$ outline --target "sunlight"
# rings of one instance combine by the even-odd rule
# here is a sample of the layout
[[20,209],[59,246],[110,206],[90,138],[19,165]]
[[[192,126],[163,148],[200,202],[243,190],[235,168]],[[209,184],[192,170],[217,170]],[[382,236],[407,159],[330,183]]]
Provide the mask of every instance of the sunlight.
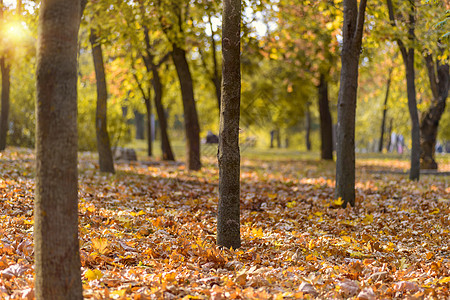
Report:
[[3,35],[5,39],[9,42],[14,43],[19,43],[25,40],[28,35],[27,31],[24,25],[20,22],[16,21],[14,21],[6,23],[3,29]]

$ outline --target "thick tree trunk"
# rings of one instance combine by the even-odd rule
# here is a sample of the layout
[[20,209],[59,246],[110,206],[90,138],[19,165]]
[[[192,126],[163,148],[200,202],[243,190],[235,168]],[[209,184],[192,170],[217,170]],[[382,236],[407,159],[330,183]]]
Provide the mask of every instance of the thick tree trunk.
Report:
[[358,9],[356,0],[344,0],[343,48],[341,56],[342,66],[340,77],[340,86],[338,100],[337,150],[336,173],[336,197],[344,200],[343,207],[345,208],[349,202],[352,207],[355,205],[355,120],[358,78],[358,71],[366,4],[366,0],[361,0],[359,9]]
[[115,173],[114,164],[111,147],[109,136],[107,130],[107,86],[104,68],[103,57],[101,46],[98,42],[98,37],[95,30],[91,30],[90,41],[92,48],[92,52],[97,85],[97,96],[96,119],[96,127],[97,147],[99,159],[100,172]]
[[431,104],[427,111],[424,112],[421,119],[420,129],[421,145],[421,168],[426,169],[437,169],[438,166],[435,160],[435,149],[439,123],[442,116],[445,110],[449,87],[449,64],[442,64],[438,59],[435,64],[431,55],[426,55],[425,59],[433,97]]
[[36,73],[37,83],[36,117],[37,121],[36,146],[36,182],[34,220],[35,293],[37,300],[58,299],[82,299],[81,267],[79,251],[78,228],[77,152],[77,40],[80,18],[80,0],[42,0],[39,14],[39,30]]
[[309,106],[309,102],[306,107],[306,115],[305,126],[306,131],[305,135],[306,147],[307,151],[311,151],[311,141],[310,137],[311,127],[311,115]]
[[217,244],[222,247],[237,249],[241,246],[240,231],[240,160],[239,137],[240,101],[241,82],[240,65],[240,36],[241,14],[241,0],[224,0],[223,7],[223,28],[222,47],[223,51],[222,88],[222,99],[220,117],[220,126],[218,160],[219,162],[219,196],[217,226]]
[[388,78],[386,86],[386,92],[383,107],[383,112],[381,126],[381,131],[380,136],[378,152],[379,150],[380,154],[383,150],[384,139],[385,127],[386,127],[385,122],[386,124],[387,106],[391,82],[392,67],[389,70]]
[[194,96],[193,89],[193,83],[188,63],[186,59],[186,52],[175,44],[173,45],[172,57],[175,65],[181,88],[184,113],[185,130],[187,142],[186,147],[186,152],[187,166],[189,170],[201,170],[200,151],[200,129]]
[[318,88],[318,98],[320,121],[321,147],[321,159],[326,160],[333,160],[333,141],[332,120],[330,111],[329,107],[328,88],[328,82],[325,74],[320,74],[320,82]]
[[7,61],[5,57],[1,57],[0,60],[0,64],[2,80],[1,87],[2,85],[1,98],[1,104],[0,127],[0,152],[6,149],[7,135],[9,126],[8,122],[10,102],[10,66]]
[[151,102],[149,98],[145,98],[144,101],[145,101],[146,111],[146,123],[147,143],[147,153],[148,157],[151,157],[153,155],[152,138],[152,122],[151,124],[152,107]]

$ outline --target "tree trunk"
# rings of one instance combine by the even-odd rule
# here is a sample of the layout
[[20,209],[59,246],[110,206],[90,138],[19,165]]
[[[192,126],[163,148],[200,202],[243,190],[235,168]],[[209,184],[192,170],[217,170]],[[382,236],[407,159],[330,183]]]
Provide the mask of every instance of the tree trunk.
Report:
[[344,199],[343,206],[345,208],[349,202],[351,206],[355,206],[355,120],[358,78],[358,70],[365,14],[366,0],[361,0],[359,9],[358,9],[356,0],[344,0],[343,48],[341,56],[342,66],[340,77],[340,85],[338,102],[337,148],[336,175],[336,197]]
[[437,59],[435,64],[431,55],[425,55],[425,59],[433,97],[431,104],[427,111],[424,112],[421,119],[420,129],[421,145],[421,168],[426,169],[437,169],[438,167],[434,156],[439,123],[446,106],[446,101],[448,96],[449,82],[449,64],[443,64]]
[[321,144],[321,159],[326,160],[333,160],[333,141],[332,120],[330,111],[329,107],[328,88],[328,81],[325,74],[320,74],[320,82],[318,88],[318,96],[319,108],[320,122]]
[[222,47],[223,51],[222,78],[222,99],[220,117],[220,126],[218,160],[219,162],[219,196],[217,226],[217,244],[222,247],[237,249],[241,246],[240,231],[240,160],[239,137],[240,99],[241,85],[240,62],[240,36],[241,14],[241,0],[225,0],[223,4],[223,28]]
[[379,145],[378,151],[381,153],[383,151],[384,135],[386,125],[384,124],[386,123],[387,107],[388,100],[390,88],[392,71],[392,68],[390,68],[389,71],[388,78],[386,86],[386,91],[383,108],[383,113],[381,125],[381,132],[380,136]]
[[172,57],[175,65],[181,88],[184,113],[185,130],[187,142],[186,147],[186,152],[187,166],[189,170],[201,170],[200,151],[200,131],[196,107],[193,90],[193,83],[188,63],[186,59],[186,52],[175,44],[173,45]]
[[167,120],[165,112],[162,103],[162,86],[158,71],[157,72],[156,66],[153,65],[152,68],[153,77],[152,81],[155,93],[154,97],[155,105],[157,112],[160,128],[161,135],[161,139],[162,159],[168,161],[174,161],[175,159],[173,152],[171,148],[169,137],[167,131]]
[[[411,135],[412,140],[411,155],[410,180],[419,180],[420,176],[420,128],[417,107],[415,83],[414,56],[414,48],[408,48],[407,50],[405,45],[401,39],[397,38],[396,40],[401,52],[406,71],[407,94],[408,100],[408,107],[412,124]],[[415,11],[414,4],[410,2],[411,10],[409,14],[408,33],[408,38],[412,44],[415,38]],[[391,0],[387,0],[388,11],[391,24],[394,28],[396,26],[395,19],[394,8]]]
[[311,141],[310,137],[311,127],[311,115],[309,106],[309,102],[306,107],[306,125],[305,123],[306,129],[305,137],[306,143],[306,147],[307,151],[311,151]]
[[79,251],[78,228],[77,152],[77,51],[78,45],[77,41],[80,18],[80,0],[42,0],[39,14],[39,32],[37,54],[37,67],[36,71],[37,83],[36,117],[37,121],[36,136],[36,180],[34,222],[35,291],[36,299],[40,300],[55,299],[82,299],[81,267]]
[[149,98],[145,98],[144,101],[145,101],[146,111],[146,123],[147,143],[147,153],[148,157],[151,157],[153,155],[152,138],[152,122],[151,124],[152,107],[151,102]]
[[144,114],[141,114],[138,110],[134,110],[134,120],[136,132],[136,139],[141,140],[145,140],[145,119]]
[[1,103],[0,128],[0,151],[5,150],[6,146],[8,129],[9,125],[8,122],[10,102],[10,66],[7,61],[5,57],[0,58],[0,63],[2,80]]
[[411,167],[409,176],[410,180],[419,180],[420,176],[420,130],[418,113],[417,108],[416,95],[415,82],[414,59],[414,49],[410,48],[406,57],[404,57],[406,70],[407,91],[408,101],[408,107],[410,115],[412,125],[411,134],[412,139],[411,160]]
[[154,100],[160,126],[162,158],[167,161],[174,161],[175,159],[173,152],[171,148],[169,137],[167,131],[167,120],[165,112],[162,103],[162,99],[163,89],[161,81],[158,70],[159,65],[165,60],[168,55],[162,59],[158,66],[154,63],[154,55],[152,54],[149,33],[147,26],[144,25],[144,36],[146,48],[145,50],[146,56],[144,56],[144,61],[147,72],[152,72],[152,85],[155,93],[154,96]]
[[107,129],[107,86],[104,68],[103,57],[101,46],[98,42],[98,37],[95,31],[92,28],[90,36],[90,41],[92,48],[92,52],[97,85],[97,96],[96,119],[96,127],[97,147],[99,159],[100,172],[115,173],[114,164],[109,137]]

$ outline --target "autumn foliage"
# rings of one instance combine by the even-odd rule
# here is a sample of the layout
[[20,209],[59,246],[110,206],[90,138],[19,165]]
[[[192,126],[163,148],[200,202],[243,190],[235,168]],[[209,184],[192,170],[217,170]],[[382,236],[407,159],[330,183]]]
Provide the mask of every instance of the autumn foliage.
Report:
[[[84,295],[85,299],[223,299],[346,298],[369,299],[437,297],[443,299],[450,297],[449,231],[450,227],[450,190],[447,177],[425,176],[420,183],[407,181],[406,175],[378,173],[390,167],[400,171],[408,166],[407,162],[396,161],[366,160],[357,162],[357,204],[355,208],[343,210],[339,199],[333,199],[334,183],[334,164],[315,161],[279,161],[243,160],[242,172],[241,219],[242,248],[232,250],[219,250],[215,244],[218,170],[213,160],[200,172],[188,173],[182,165],[171,163],[153,163],[118,164],[116,175],[104,175],[99,172],[96,159],[88,153],[80,158],[79,226]],[[32,245],[33,223],[34,156],[31,151],[13,148],[1,155],[0,207],[2,214],[0,221],[0,299],[33,299],[33,249]],[[448,171],[450,167],[448,163],[442,166]]]

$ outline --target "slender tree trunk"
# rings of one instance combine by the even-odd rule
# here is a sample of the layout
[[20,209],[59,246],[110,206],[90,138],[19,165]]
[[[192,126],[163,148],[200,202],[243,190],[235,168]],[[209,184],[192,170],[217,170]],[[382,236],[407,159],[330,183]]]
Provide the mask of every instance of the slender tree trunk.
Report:
[[184,113],[184,117],[186,137],[187,141],[186,150],[187,165],[189,170],[200,170],[201,166],[200,155],[200,129],[194,96],[193,89],[193,83],[188,63],[186,59],[186,52],[175,44],[173,44],[172,56],[178,76],[181,88]]
[[212,80],[215,87],[216,97],[217,98],[219,111],[220,111],[221,101],[221,79],[218,66],[216,50],[216,42],[214,38],[214,32],[212,26],[211,20],[210,19],[211,35],[211,45],[212,49],[213,69],[213,75]]
[[443,64],[437,59],[435,64],[431,54],[425,56],[425,60],[428,72],[428,76],[430,81],[430,86],[432,91],[433,99],[428,110],[423,113],[420,126],[421,148],[421,168],[426,169],[437,169],[438,166],[435,160],[435,149],[439,123],[442,116],[445,110],[449,87],[449,65],[445,63]]
[[362,40],[364,21],[366,4],[366,0],[360,0],[359,10],[356,0],[344,0],[343,48],[341,56],[342,66],[340,78],[340,86],[338,100],[337,150],[336,173],[336,197],[344,200],[343,207],[345,208],[349,202],[351,206],[355,206],[355,122],[359,59]]
[[162,103],[162,86],[158,71],[157,70],[155,65],[152,69],[153,77],[152,81],[155,93],[154,97],[155,105],[157,112],[159,123],[161,135],[161,144],[162,150],[163,160],[170,161],[174,161],[175,159],[170,143],[169,137],[167,131],[167,120],[165,112]]
[[97,147],[99,158],[100,172],[115,173],[114,167],[114,163],[111,148],[109,136],[107,129],[107,86],[104,68],[103,57],[101,46],[98,42],[98,37],[95,30],[91,30],[90,41],[92,48],[92,52],[97,85],[97,96],[96,119],[96,127]]
[[386,125],[384,124],[386,123],[387,107],[391,82],[392,68],[390,68],[389,71],[388,78],[386,86],[386,92],[383,107],[383,113],[381,125],[381,132],[380,136],[378,152],[379,150],[380,154],[383,150],[384,137],[385,129]]
[[144,114],[141,114],[138,110],[134,110],[134,118],[136,133],[136,139],[141,140],[145,140],[145,119]]
[[0,151],[5,150],[6,146],[8,129],[9,125],[8,122],[10,102],[10,66],[7,61],[5,57],[1,57],[0,60],[0,64],[2,80],[1,103],[0,128]]
[[328,81],[325,74],[320,74],[320,82],[318,88],[318,96],[319,108],[320,122],[321,144],[321,159],[326,160],[333,160],[333,139],[332,120],[330,111],[329,107],[328,88]]
[[153,154],[152,139],[152,122],[151,124],[152,107],[151,102],[149,98],[145,98],[144,101],[145,101],[146,111],[146,123],[147,143],[147,154],[150,158]]
[[390,151],[391,145],[391,137],[393,125],[393,118],[391,118],[390,121],[390,123],[388,131],[388,139],[387,150]]
[[167,161],[174,161],[175,159],[171,146],[167,130],[167,119],[164,110],[162,102],[163,89],[160,77],[158,70],[159,65],[166,59],[164,57],[157,66],[154,61],[154,56],[152,53],[152,48],[150,42],[149,32],[147,26],[143,26],[144,30],[145,45],[146,45],[144,60],[147,72],[152,74],[152,84],[154,91],[154,100],[160,126],[162,158]]
[[56,299],[82,299],[81,266],[79,252],[78,227],[77,150],[77,41],[81,6],[79,0],[42,0],[39,14],[39,30],[37,54],[37,67],[36,71],[37,83],[36,117],[37,121],[36,138],[36,180],[34,222],[35,292],[37,300]]
[[[410,180],[419,180],[420,176],[420,130],[418,113],[417,108],[414,63],[414,48],[407,48],[401,39],[397,37],[396,41],[400,49],[405,66],[406,72],[407,94],[408,98],[408,107],[412,124],[411,131],[412,142],[411,153],[411,161],[410,174],[409,176]],[[410,3],[411,7],[411,10],[409,14],[408,31],[408,38],[412,44],[415,39],[415,8],[413,3]],[[394,9],[392,0],[387,0],[388,12],[392,27],[396,27]]]
[[219,246],[236,249],[241,246],[240,231],[240,160],[239,137],[240,99],[241,84],[240,63],[240,36],[241,14],[241,0],[224,0],[223,5],[223,28],[222,47],[223,51],[222,78],[222,99],[220,117],[220,126],[218,160],[219,162],[219,196],[217,226],[217,243]]
[[311,118],[310,107],[309,102],[306,107],[306,128],[305,138],[306,142],[306,147],[307,151],[311,151],[311,141],[310,137],[311,127]]

